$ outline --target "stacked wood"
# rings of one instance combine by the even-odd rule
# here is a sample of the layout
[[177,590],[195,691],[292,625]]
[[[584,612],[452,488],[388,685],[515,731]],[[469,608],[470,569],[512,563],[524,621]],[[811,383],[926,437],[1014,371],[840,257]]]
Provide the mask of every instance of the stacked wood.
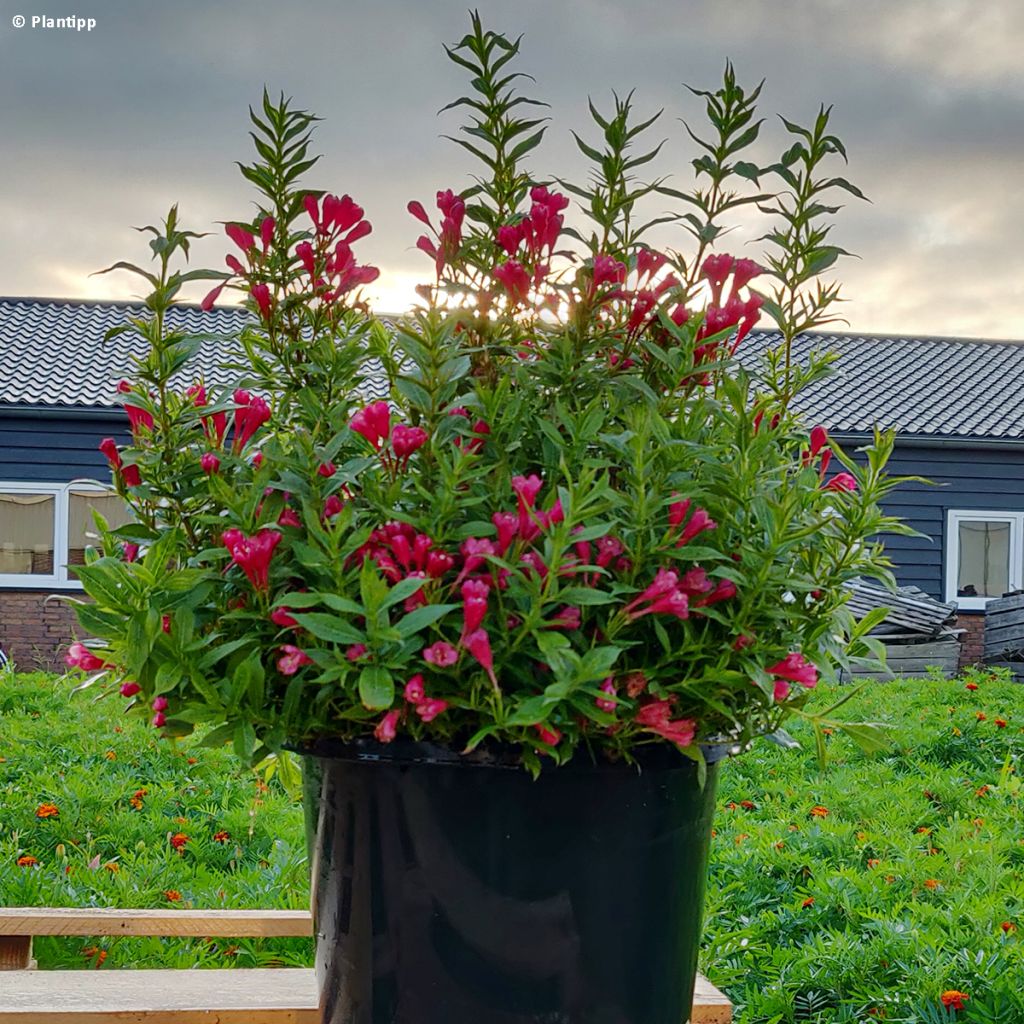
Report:
[[1018,681],[1024,680],[1024,593],[1015,593],[987,602],[985,616],[984,661],[992,666],[1009,668]]
[[886,670],[880,671],[855,669],[852,674],[856,678],[892,679],[896,677],[924,675],[929,668],[937,668],[949,676],[955,674],[958,668],[961,644],[958,636],[964,631],[954,628],[957,612],[957,602],[941,603],[917,587],[904,587],[891,591],[879,585],[857,580],[847,585],[851,593],[847,606],[859,618],[878,608],[888,608],[886,618],[870,632],[886,645]]

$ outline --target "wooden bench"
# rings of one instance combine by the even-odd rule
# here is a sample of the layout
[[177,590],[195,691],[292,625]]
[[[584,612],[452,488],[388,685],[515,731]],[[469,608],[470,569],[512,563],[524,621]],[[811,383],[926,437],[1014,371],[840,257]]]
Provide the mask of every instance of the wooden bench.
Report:
[[[108,909],[0,908],[0,997],[0,1024],[297,1024],[321,1024],[315,978],[311,969],[96,970],[31,970],[33,936],[297,937],[312,936],[312,919],[307,911],[279,910],[275,911],[119,910]],[[731,1024],[731,1002],[704,978],[699,976],[691,1024]]]

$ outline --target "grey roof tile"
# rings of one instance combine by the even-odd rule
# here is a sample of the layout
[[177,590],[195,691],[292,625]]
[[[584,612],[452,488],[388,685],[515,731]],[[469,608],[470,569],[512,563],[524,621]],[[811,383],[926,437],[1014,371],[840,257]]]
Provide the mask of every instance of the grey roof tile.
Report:
[[[1012,342],[845,333],[812,333],[794,340],[793,357],[803,363],[814,349],[837,352],[836,373],[805,390],[794,406],[834,432],[863,432],[877,424],[919,436],[1024,439],[1024,345]],[[0,299],[0,405],[119,407],[116,384],[130,369],[130,356],[141,354],[141,346],[127,335],[103,342],[104,332],[143,310],[138,304],[44,299]],[[169,327],[208,335],[186,376],[216,387],[230,384],[234,375],[219,366],[225,345],[216,339],[239,330],[249,316],[242,308],[224,307],[205,312],[194,306],[175,306],[167,313]],[[778,332],[754,330],[740,348],[740,359],[753,369],[766,351],[780,343]],[[377,397],[384,393],[383,386],[371,390]]]

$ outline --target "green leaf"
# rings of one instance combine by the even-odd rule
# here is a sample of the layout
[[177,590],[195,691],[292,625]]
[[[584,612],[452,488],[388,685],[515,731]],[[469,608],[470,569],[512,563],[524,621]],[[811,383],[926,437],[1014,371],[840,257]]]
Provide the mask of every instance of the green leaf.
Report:
[[382,666],[371,665],[364,668],[360,674],[358,684],[359,695],[364,706],[371,710],[387,709],[392,705],[395,695],[395,686],[390,672]]
[[349,645],[365,642],[365,635],[359,630],[344,619],[324,613],[317,613],[293,613],[293,618],[305,629],[318,639],[324,641]]
[[455,604],[427,604],[413,610],[398,621],[395,628],[404,640],[437,621],[445,615],[459,607]]

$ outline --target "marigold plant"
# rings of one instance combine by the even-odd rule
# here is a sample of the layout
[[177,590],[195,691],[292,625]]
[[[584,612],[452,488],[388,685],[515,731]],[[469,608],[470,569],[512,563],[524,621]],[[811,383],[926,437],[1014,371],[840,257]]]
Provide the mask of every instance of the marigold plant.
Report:
[[[241,173],[256,189],[258,214],[227,223],[226,273],[185,268],[194,234],[180,228],[175,208],[150,234],[154,269],[119,263],[148,281],[147,311],[116,329],[142,338],[147,351],[121,386],[131,443],[103,442],[115,485],[134,511],[135,523],[109,532],[79,574],[92,603],[78,608],[92,639],[73,646],[67,659],[175,735],[211,725],[207,743],[231,742],[246,759],[320,737],[430,740],[463,751],[512,745],[534,770],[545,755],[563,763],[581,746],[605,757],[632,757],[640,745],[669,742],[699,760],[702,742],[745,743],[801,711],[808,690],[873,645],[847,608],[844,583],[863,574],[889,578],[878,535],[900,528],[878,505],[894,482],[883,473],[893,438],[881,434],[856,460],[792,411],[794,396],[830,370],[827,354],[799,367],[789,357],[793,336],[830,320],[839,289],[819,278],[844,253],[828,239],[835,192],[861,193],[826,167],[844,154],[824,108],[809,129],[784,121],[788,147],[776,164],[762,168],[742,158],[759,136],[755,91],[743,90],[730,67],[716,92],[696,91],[709,120],[691,192],[635,177],[660,149],[642,145],[658,116],[637,120],[630,96],[592,114],[598,141],[575,140],[594,168],[588,184],[539,177],[524,165],[547,128],[536,100],[517,92],[517,44],[485,29],[474,15],[470,33],[448,53],[472,78],[472,92],[452,103],[470,117],[457,141],[481,164],[470,188],[437,192],[435,212],[409,202],[431,270],[419,309],[385,320],[368,312],[359,290],[378,275],[355,254],[371,227],[355,199],[306,187],[315,117],[267,96],[251,116],[257,156]],[[194,377],[189,362],[204,338],[167,329],[165,313],[185,283],[213,278],[207,309],[228,289],[241,296],[251,317],[225,344],[238,386],[222,390]],[[729,215],[741,206],[767,219],[766,251],[759,262],[715,250]],[[647,245],[644,204],[671,201],[693,244],[686,256]],[[744,341],[762,313],[777,323],[783,342],[758,368],[738,364]],[[867,725],[845,726],[869,747],[877,740]],[[833,723],[832,709],[813,717],[819,727]]]

